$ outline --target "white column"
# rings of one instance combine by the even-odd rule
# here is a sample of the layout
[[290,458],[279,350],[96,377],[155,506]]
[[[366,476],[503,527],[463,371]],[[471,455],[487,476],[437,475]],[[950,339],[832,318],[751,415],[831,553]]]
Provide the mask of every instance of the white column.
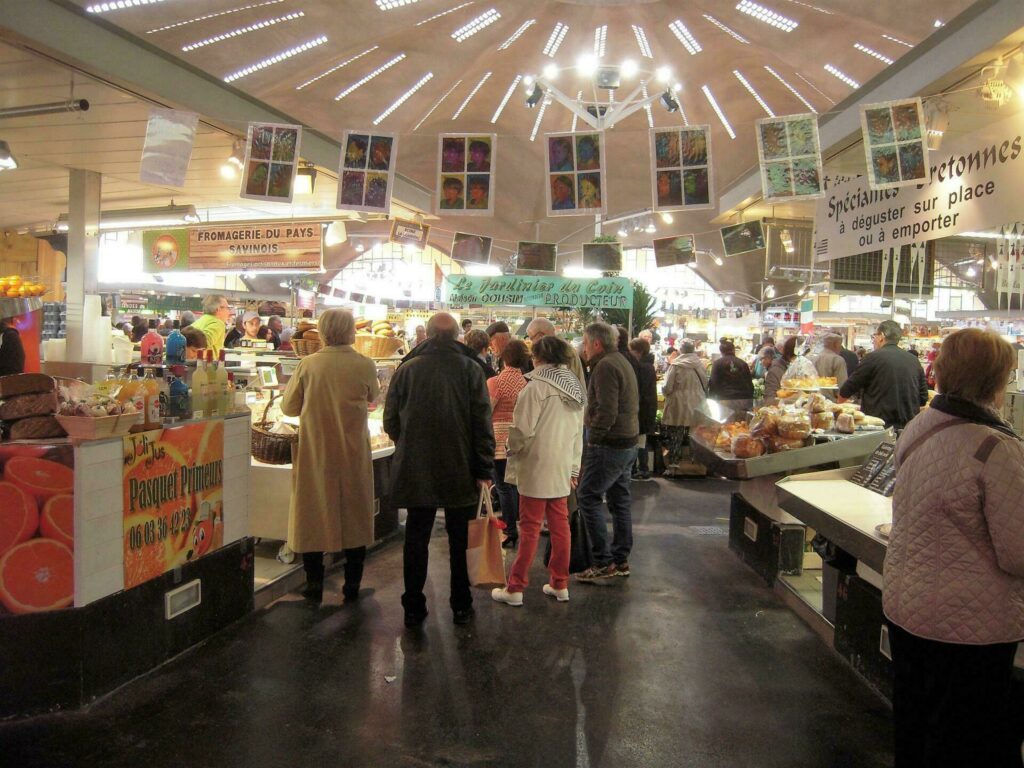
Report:
[[96,292],[97,279],[101,185],[101,175],[95,172],[77,169],[71,169],[69,184],[69,217],[66,299],[67,307],[67,348],[66,359],[70,362],[96,362],[84,359],[85,337],[83,330],[83,312],[86,296]]

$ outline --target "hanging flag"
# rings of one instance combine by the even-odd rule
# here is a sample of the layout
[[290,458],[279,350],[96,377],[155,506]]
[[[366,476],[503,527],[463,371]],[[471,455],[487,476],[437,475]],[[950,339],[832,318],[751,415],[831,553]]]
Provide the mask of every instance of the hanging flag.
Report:
[[928,155],[926,126],[921,99],[913,98],[868,105],[861,108],[861,121],[869,184],[872,190],[887,189],[919,184],[928,178]]
[[389,214],[396,170],[398,135],[348,130],[344,133],[338,176],[339,180],[336,207],[345,210]]
[[183,187],[193,148],[198,117],[196,113],[168,109],[154,108],[150,111],[138,179],[144,183],[178,187]]
[[240,197],[247,199],[291,203],[294,192],[294,182],[299,161],[302,127],[298,125],[263,123],[249,123]]
[[820,197],[824,195],[822,165],[817,116],[813,114],[799,114],[782,117],[764,118],[756,121],[756,133],[763,198],[767,203]]
[[881,276],[880,295],[884,298],[888,272],[893,249],[882,249],[882,263]]
[[437,181],[438,199],[436,210],[437,215],[461,215],[492,216],[494,211],[496,156],[496,134],[440,134],[438,141],[438,170]]

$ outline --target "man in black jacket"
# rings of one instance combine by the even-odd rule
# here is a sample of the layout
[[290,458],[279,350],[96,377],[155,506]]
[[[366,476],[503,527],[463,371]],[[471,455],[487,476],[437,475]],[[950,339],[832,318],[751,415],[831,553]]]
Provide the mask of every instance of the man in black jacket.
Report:
[[475,515],[480,490],[490,488],[495,450],[490,403],[484,376],[471,350],[457,341],[458,326],[451,314],[439,313],[429,319],[426,339],[404,358],[391,380],[385,404],[384,429],[396,444],[391,471],[390,503],[408,509],[404,549],[405,592],[402,597],[406,627],[421,624],[428,614],[423,590],[427,575],[429,541],[438,507],[444,507],[450,557],[450,603],[456,624],[467,624],[473,613],[466,559],[469,520]]
[[840,402],[859,393],[861,397],[862,409],[865,414],[882,419],[886,425],[901,429],[928,403],[928,389],[923,369],[918,359],[897,345],[902,334],[900,326],[894,321],[888,320],[880,323],[872,339],[876,351],[866,356],[839,390]]

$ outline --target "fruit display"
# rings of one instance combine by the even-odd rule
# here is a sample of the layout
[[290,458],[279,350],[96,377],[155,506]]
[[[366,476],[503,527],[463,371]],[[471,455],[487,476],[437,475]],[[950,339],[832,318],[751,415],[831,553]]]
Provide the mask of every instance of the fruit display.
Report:
[[356,321],[356,329],[357,335],[368,336],[366,335],[392,338],[396,336],[396,332],[392,324],[386,320],[378,321],[374,321],[364,318],[358,318]]
[[94,393],[80,399],[71,397],[61,400],[59,407],[58,414],[64,416],[74,416],[98,418],[126,414],[136,414],[138,410],[132,400],[122,402],[115,398],[102,394]]
[[785,378],[783,383],[788,390],[815,390],[823,388],[834,388],[838,386],[836,377],[825,377],[817,376],[809,377],[793,376],[795,377]]
[[49,290],[47,286],[43,284],[28,278],[23,278],[19,275],[12,275],[0,277],[0,297],[11,298],[22,298],[42,296]]

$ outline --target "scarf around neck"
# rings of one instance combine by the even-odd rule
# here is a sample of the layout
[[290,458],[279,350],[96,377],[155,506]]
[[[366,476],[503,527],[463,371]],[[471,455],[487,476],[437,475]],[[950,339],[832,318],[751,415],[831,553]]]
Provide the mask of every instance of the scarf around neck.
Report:
[[930,407],[945,414],[968,420],[974,423],[986,426],[1021,441],[1020,436],[1015,433],[1011,426],[998,415],[994,410],[955,396],[939,394],[930,402]]

